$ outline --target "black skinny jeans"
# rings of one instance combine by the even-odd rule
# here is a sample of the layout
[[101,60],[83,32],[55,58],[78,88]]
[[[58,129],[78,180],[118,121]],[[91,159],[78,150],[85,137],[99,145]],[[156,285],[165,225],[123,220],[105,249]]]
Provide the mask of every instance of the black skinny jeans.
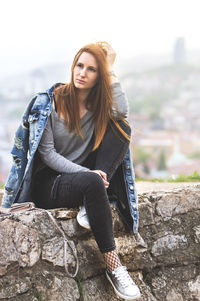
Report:
[[[98,174],[91,172],[65,173],[59,174],[53,170],[47,167],[38,174],[36,176],[34,180],[35,184],[34,186],[36,206],[42,208],[49,209],[66,207],[69,208],[74,208],[84,204],[88,215],[89,222],[99,249],[102,253],[114,250],[116,248],[114,238],[111,211],[108,196],[102,179]],[[114,125],[109,125],[101,144],[97,150],[89,155],[83,165],[93,170],[99,169],[107,173],[107,178],[109,182],[114,173],[122,161],[128,149],[129,143]],[[121,122],[120,125],[126,133],[130,135],[130,127]]]

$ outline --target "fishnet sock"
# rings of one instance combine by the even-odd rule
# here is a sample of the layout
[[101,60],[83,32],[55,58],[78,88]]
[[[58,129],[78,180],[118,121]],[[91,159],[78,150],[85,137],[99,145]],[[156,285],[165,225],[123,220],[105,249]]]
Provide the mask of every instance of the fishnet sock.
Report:
[[120,266],[122,266],[122,265],[118,256],[115,250],[112,251],[103,253],[105,264],[106,262],[107,269],[111,272],[116,268]]

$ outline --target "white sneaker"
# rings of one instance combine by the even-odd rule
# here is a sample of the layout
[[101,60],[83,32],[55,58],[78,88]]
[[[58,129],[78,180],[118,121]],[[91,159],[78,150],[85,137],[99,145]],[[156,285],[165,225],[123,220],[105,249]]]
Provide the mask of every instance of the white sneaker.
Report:
[[133,300],[140,297],[141,296],[140,291],[138,287],[132,279],[127,271],[125,266],[121,266],[115,269],[111,272],[107,270],[106,271],[106,275],[108,279],[112,285],[117,295],[126,300]]
[[91,229],[89,222],[87,213],[86,212],[85,206],[81,206],[81,207],[78,213],[76,218],[77,218],[78,223],[83,227],[87,229]]

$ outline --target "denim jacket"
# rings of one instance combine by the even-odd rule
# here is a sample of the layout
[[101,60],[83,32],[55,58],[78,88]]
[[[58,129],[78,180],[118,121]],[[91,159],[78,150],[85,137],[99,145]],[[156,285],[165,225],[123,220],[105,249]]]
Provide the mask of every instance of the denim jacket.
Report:
[[[43,133],[43,131],[46,125],[48,117],[51,114],[52,108],[53,91],[56,86],[61,84],[58,83],[44,92],[37,94],[29,103],[23,115],[21,123],[15,134],[14,143],[11,153],[13,158],[13,163],[5,185],[4,194],[1,207],[8,208],[15,202],[20,202],[35,201],[31,199],[30,188],[32,178],[33,164],[35,157],[36,151]],[[134,233],[138,233],[138,224],[139,220],[138,213],[138,205],[137,194],[135,186],[135,177],[131,158],[130,149],[129,149],[116,173],[118,173],[118,177],[116,177],[116,182],[120,181],[123,185],[125,193],[124,197],[115,202],[114,203],[118,209],[121,216],[128,226],[132,229]]]

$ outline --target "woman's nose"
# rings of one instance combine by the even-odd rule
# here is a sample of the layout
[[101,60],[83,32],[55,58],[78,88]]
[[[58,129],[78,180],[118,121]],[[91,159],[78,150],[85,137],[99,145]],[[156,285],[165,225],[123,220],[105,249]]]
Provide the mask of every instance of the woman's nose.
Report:
[[85,76],[86,69],[85,71],[84,67],[80,72],[81,77],[82,76]]

